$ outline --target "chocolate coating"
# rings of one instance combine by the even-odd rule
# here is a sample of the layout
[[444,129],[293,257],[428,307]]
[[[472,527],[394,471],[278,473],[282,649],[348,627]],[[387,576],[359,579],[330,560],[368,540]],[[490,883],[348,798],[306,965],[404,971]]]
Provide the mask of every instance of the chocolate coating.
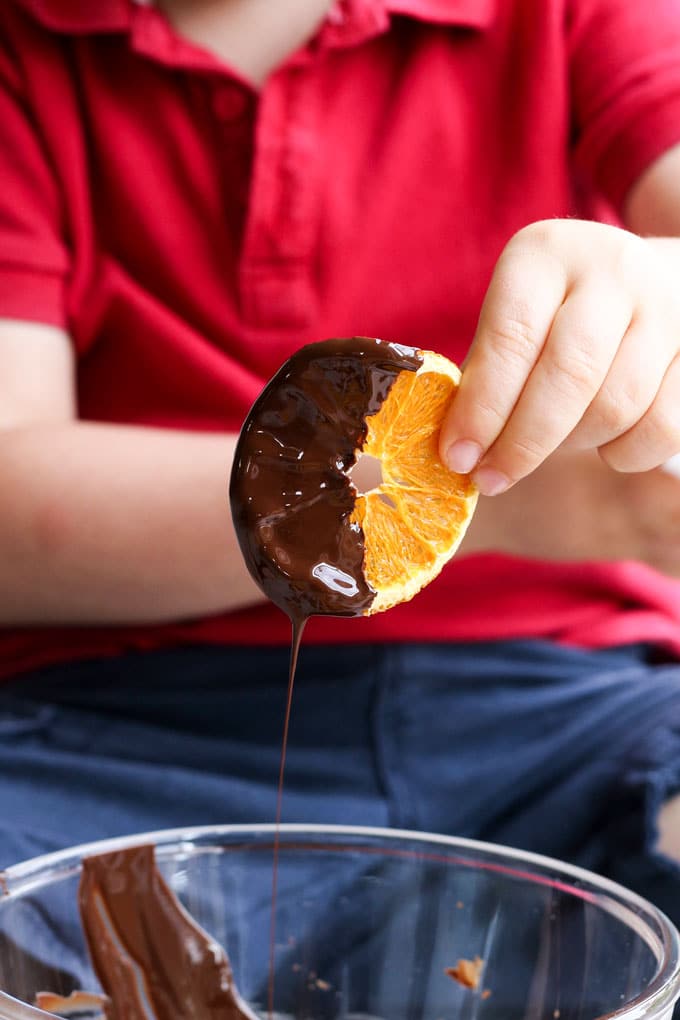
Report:
[[356,337],[349,339],[331,339],[303,347],[286,362],[261,393],[246,419],[237,445],[230,487],[231,508],[236,533],[249,571],[266,595],[295,621],[314,615],[357,616],[369,608],[376,595],[363,576],[364,538],[361,527],[350,522],[357,492],[347,475],[367,434],[366,418],[380,409],[398,375],[405,370],[417,372],[424,359],[417,349],[370,338]]
[[84,859],[79,892],[80,912],[94,969],[107,996],[106,1013],[108,1020],[256,1020],[256,1016],[240,998],[234,985],[230,963],[224,950],[186,913],[156,867],[153,846],[146,845]]

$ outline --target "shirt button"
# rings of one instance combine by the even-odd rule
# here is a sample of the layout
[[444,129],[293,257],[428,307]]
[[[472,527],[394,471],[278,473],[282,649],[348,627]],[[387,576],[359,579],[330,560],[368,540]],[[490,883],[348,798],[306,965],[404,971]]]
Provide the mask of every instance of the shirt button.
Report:
[[243,115],[248,104],[248,99],[242,90],[235,86],[217,88],[213,96],[212,103],[214,114],[221,120],[227,121],[236,119]]

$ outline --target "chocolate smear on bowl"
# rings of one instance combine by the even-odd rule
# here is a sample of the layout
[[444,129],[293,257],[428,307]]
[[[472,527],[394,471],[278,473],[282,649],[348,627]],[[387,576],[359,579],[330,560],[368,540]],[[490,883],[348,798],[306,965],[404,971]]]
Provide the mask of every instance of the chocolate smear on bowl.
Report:
[[145,845],[84,859],[79,892],[80,913],[94,970],[109,1001],[106,1007],[107,1020],[256,1020],[257,1015],[242,1000],[234,984],[230,963],[224,949],[202,929],[183,907],[156,867],[153,846]]

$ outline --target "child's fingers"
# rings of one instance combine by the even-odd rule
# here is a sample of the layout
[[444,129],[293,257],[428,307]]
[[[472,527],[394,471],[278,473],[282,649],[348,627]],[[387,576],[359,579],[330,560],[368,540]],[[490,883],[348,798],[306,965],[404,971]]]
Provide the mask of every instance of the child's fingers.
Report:
[[[600,390],[571,436],[576,447],[595,449],[609,443],[628,432],[643,416],[651,406],[656,397],[675,351],[671,342],[672,336],[654,314],[636,315],[623,338],[610,370]],[[655,347],[659,348],[659,357],[650,356]]]
[[676,356],[668,368],[655,398],[648,410],[631,429],[618,438],[600,448],[600,454],[609,465],[618,471],[633,472],[643,472],[659,466],[680,450],[680,402],[677,397],[680,392],[680,356]]
[[575,287],[557,313],[539,358],[529,375],[521,395],[500,435],[484,457],[474,477],[482,493],[495,494],[530,473],[572,433],[604,383],[629,324],[632,312],[629,303],[620,297],[618,290],[606,281],[591,279],[588,283]]
[[525,227],[509,242],[495,270],[457,396],[452,403],[441,433],[440,449],[443,460],[455,471],[471,474],[483,494],[497,494],[529,473],[567,439],[585,448],[601,448],[604,459],[622,471],[636,471],[656,466],[677,452],[680,445],[680,370],[675,361],[679,341],[677,296],[648,242],[611,226],[573,221],[546,221]]
[[527,244],[510,242],[498,262],[484,301],[476,334],[467,359],[459,388],[441,432],[440,451],[443,460],[452,470],[464,473],[471,471],[481,457],[502,432],[539,357],[555,315],[566,295],[567,279],[562,263]]

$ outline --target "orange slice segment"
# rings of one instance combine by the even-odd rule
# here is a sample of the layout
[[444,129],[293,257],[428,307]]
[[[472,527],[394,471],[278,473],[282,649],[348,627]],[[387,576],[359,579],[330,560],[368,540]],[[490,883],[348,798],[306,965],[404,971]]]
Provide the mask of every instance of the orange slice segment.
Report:
[[363,529],[365,543],[364,576],[377,594],[366,615],[380,612],[409,599],[437,576],[455,552],[463,538],[476,504],[477,491],[469,477],[450,472],[439,459],[438,440],[442,421],[460,380],[460,373],[456,366],[441,355],[423,351],[423,364],[416,373],[405,371],[400,374],[379,411],[368,419],[367,435],[361,452],[381,460],[382,482],[377,488],[357,497],[351,520]]
[[[368,494],[358,496],[352,517],[362,528],[365,538],[364,574],[369,584],[379,593],[387,594],[390,600],[396,591],[401,596],[391,604],[411,598],[421,588],[421,584],[410,585],[411,579],[405,574],[404,563],[417,564],[421,570],[429,570],[435,565],[436,554],[431,546],[419,538],[405,526],[401,507],[392,505],[384,500],[380,491],[375,491]],[[374,601],[370,609],[370,613],[376,612]]]

